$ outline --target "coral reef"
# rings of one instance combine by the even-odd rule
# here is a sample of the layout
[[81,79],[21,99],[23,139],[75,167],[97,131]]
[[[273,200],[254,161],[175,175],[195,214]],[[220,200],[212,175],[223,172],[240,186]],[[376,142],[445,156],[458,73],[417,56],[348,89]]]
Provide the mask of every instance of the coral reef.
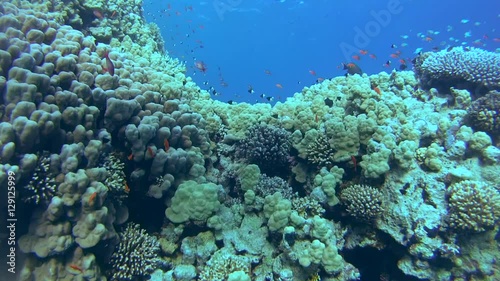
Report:
[[142,278],[152,273],[155,269],[165,265],[165,262],[158,256],[160,249],[160,245],[156,237],[148,235],[139,225],[132,223],[128,223],[124,231],[120,233],[120,242],[117,247],[117,249],[110,258],[110,262],[112,267],[111,272],[111,278],[115,280],[134,280],[138,278]]
[[[344,280],[370,279],[475,280],[500,280],[498,258],[500,150],[498,146],[498,93],[493,91],[481,98],[476,95],[498,87],[498,55],[465,46],[439,52],[422,54],[416,61],[416,71],[398,71],[336,77],[308,86],[284,102],[269,104],[225,103],[214,100],[186,75],[186,66],[163,51],[163,43],[157,26],[145,22],[140,1],[125,0],[25,1],[3,1],[0,16],[0,85],[1,95],[0,150],[0,182],[17,200],[36,203],[20,210],[27,223],[16,229],[21,280],[128,280],[154,278],[165,280]],[[374,272],[361,257],[371,253],[378,255]]]
[[454,184],[450,186],[447,192],[450,199],[448,199],[450,208],[449,215],[449,222],[451,227],[466,231],[479,232],[491,229],[498,225],[500,221],[500,195],[499,191],[483,182],[466,180]]

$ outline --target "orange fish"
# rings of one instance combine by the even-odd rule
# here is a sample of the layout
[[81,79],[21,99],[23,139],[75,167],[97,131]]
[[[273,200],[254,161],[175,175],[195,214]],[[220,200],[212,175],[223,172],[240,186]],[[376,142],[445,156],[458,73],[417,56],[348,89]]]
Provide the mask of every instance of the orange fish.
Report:
[[377,87],[379,86],[375,86],[372,88],[377,94],[381,95],[381,90]]
[[430,42],[434,39],[430,37],[428,36],[423,39],[427,42]]
[[127,192],[127,195],[130,191],[130,189],[126,181],[124,183],[124,190],[126,194]]
[[375,54],[370,54],[369,57],[373,59],[376,59],[377,58]]
[[279,83],[278,82],[275,86],[278,88],[282,89],[284,87]]
[[389,57],[394,58],[398,58],[399,56],[399,54],[395,53],[389,55],[391,56]]
[[368,51],[366,50],[360,50],[359,53],[363,55],[369,54],[368,53]]
[[116,16],[116,11],[113,11],[113,12],[110,17],[110,18],[114,18],[115,14]]
[[95,193],[92,193],[89,197],[88,201],[89,205],[93,205],[97,195],[97,192],[93,192]]
[[147,150],[148,152],[153,159],[155,156],[155,154],[153,150],[149,145],[147,148]]
[[354,55],[351,57],[355,60],[359,60],[358,61],[360,60],[360,56],[358,55]]
[[324,78],[320,77],[318,79],[317,77],[316,83],[320,83],[324,81]]
[[354,167],[354,172],[357,172],[357,161],[355,157],[356,156],[351,155],[351,159],[353,163]]
[[133,160],[134,154],[132,153],[129,155],[128,155],[127,159],[129,160]]
[[80,266],[73,264],[69,265],[70,268],[74,270],[76,270],[82,272],[83,272],[83,270]]
[[168,151],[170,147],[170,145],[168,139],[165,139],[164,141],[164,145],[165,151]]
[[313,70],[309,70],[309,72],[311,75],[316,76],[316,72]]
[[495,42],[500,42],[500,38],[493,38],[492,40]]

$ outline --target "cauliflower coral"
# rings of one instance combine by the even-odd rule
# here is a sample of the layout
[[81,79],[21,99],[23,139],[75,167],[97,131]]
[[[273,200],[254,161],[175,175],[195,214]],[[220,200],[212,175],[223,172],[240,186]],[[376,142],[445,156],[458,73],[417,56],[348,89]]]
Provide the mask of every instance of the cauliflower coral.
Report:
[[464,231],[481,232],[492,228],[500,222],[500,196],[499,191],[483,182],[477,181],[465,180],[451,185],[448,190],[449,216],[449,222],[451,227],[464,230]]

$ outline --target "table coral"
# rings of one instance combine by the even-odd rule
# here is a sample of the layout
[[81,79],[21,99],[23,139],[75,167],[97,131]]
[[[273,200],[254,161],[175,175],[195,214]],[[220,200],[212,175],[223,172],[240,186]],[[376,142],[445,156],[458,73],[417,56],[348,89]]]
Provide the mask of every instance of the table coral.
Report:
[[500,87],[500,80],[497,75],[500,71],[500,54],[490,52],[477,48],[460,46],[450,48],[437,52],[425,52],[415,59],[415,69],[417,74],[426,86],[432,86],[436,83],[443,82],[450,84],[452,86],[463,81],[465,81],[477,86],[485,87],[494,89]]

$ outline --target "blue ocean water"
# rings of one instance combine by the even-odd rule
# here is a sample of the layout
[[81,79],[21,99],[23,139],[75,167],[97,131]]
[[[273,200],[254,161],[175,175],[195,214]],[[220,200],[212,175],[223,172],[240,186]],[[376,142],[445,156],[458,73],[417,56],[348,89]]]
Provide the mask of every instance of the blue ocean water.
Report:
[[[500,50],[500,30],[495,29],[500,23],[500,10],[497,2],[490,0],[480,0],[466,3],[449,0],[439,1],[423,0],[419,1],[403,0],[378,1],[374,0],[344,1],[318,0],[312,1],[282,0],[274,1],[224,0],[202,1],[175,1],[146,0],[144,4],[145,17],[149,21],[158,24],[165,42],[165,47],[169,54],[185,62],[188,67],[188,73],[200,87],[210,91],[214,98],[222,101],[269,102],[283,101],[304,87],[319,81],[346,74],[341,63],[355,62],[366,74],[375,74],[384,71],[388,72],[404,68],[411,69],[411,61],[419,51],[439,50],[453,46],[463,45],[479,47],[491,51]],[[206,65],[206,71],[202,72],[194,66],[196,61]]]

